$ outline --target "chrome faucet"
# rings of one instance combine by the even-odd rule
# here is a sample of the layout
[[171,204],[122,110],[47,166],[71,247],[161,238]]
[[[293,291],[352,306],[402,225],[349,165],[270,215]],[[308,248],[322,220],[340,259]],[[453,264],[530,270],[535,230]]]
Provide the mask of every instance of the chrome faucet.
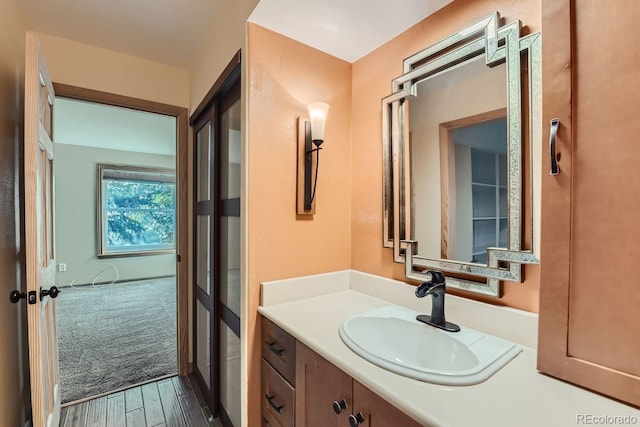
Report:
[[427,273],[431,275],[431,280],[423,283],[417,287],[415,293],[418,298],[422,298],[428,295],[432,295],[432,308],[431,315],[418,315],[416,318],[417,320],[438,328],[451,332],[456,332],[460,331],[460,326],[445,320],[445,290],[446,288],[444,275],[440,272],[436,271],[428,271]]

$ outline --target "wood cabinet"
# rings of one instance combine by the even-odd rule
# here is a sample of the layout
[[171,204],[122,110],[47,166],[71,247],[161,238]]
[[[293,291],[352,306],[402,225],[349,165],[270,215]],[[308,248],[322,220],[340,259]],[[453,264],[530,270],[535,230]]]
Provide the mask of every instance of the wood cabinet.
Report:
[[[349,426],[348,418],[351,412],[353,404],[352,391],[352,378],[301,343],[297,342],[296,351],[297,355],[296,374],[297,381],[296,394],[296,426],[312,427]],[[339,415],[334,410],[334,401],[340,409]],[[339,404],[343,401],[346,408],[342,409]]]
[[540,371],[640,407],[640,295],[637,263],[640,256],[640,170],[638,163],[640,156],[640,54],[640,32],[637,27],[640,16],[640,3],[635,0],[601,1],[542,0],[543,65],[543,122],[548,133],[551,118],[558,118],[560,123],[556,141],[560,172],[556,177],[549,174],[550,156],[544,156],[542,186],[541,271],[538,365]]
[[366,427],[419,427],[419,424],[389,403],[353,379],[348,375],[299,342],[296,347],[296,426],[313,427],[323,427],[340,426],[345,427],[356,425]]
[[395,427],[399,426],[408,427],[420,427],[421,425],[403,413],[398,409],[364,386],[354,380],[353,383],[354,407],[353,414],[361,414],[363,420],[359,425],[363,427]]
[[323,427],[356,425],[366,427],[419,427],[420,425],[391,404],[356,381],[263,316],[262,323],[261,405],[263,427]]
[[263,419],[263,426],[280,427],[293,427],[295,414],[295,366],[296,354],[295,339],[290,335],[267,319],[262,318],[262,341],[261,388],[261,408]]
[[296,353],[296,342],[295,338],[267,319],[263,317],[262,328],[262,352],[264,359],[270,363],[290,384],[295,385]]

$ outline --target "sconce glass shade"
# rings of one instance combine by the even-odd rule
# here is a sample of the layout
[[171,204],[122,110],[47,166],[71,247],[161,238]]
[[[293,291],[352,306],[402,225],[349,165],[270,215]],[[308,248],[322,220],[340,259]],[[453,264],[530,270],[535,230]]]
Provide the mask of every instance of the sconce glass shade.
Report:
[[[322,102],[314,102],[307,105],[307,107],[309,112],[311,129],[311,137],[314,142],[319,141],[320,143],[324,140],[325,128],[326,116],[329,108],[329,104]],[[316,145],[320,145],[317,142]]]

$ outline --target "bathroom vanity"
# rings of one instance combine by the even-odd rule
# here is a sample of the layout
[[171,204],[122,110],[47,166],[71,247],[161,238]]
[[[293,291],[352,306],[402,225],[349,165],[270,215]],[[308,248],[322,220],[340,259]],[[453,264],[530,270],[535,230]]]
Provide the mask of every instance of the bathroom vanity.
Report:
[[418,427],[420,424],[386,401],[273,323],[264,317],[262,323],[262,378],[261,385],[263,425],[287,427],[297,425],[361,425],[365,420],[376,419],[384,425],[400,425],[408,427]]
[[447,295],[447,319],[456,323],[517,344],[523,350],[486,380],[474,385],[440,385],[408,378],[377,366],[352,352],[340,338],[339,329],[345,320],[355,315],[390,305],[396,305],[426,313],[430,312],[430,300],[415,298],[415,287],[393,280],[351,270],[263,283],[260,310],[262,317],[262,403],[263,425],[280,426],[305,426],[321,420],[322,425],[411,426],[457,426],[480,425],[505,426],[575,425],[580,415],[630,416],[640,421],[640,411],[636,409],[538,373],[536,363],[537,316],[530,313],[490,305]]
[[[636,310],[640,303],[635,263],[640,233],[636,225],[639,146],[632,142],[640,124],[636,107],[640,96],[637,74],[639,59],[628,51],[639,38],[637,30],[637,2],[599,3],[546,0],[541,3],[541,32],[527,32],[527,23],[496,12],[403,59],[404,74],[391,80],[392,92],[382,102],[383,187],[383,245],[392,249],[394,261],[405,265],[405,278],[425,282],[431,269],[441,271],[447,278],[447,286],[490,296],[498,302],[506,283],[525,283],[526,269],[540,263],[539,287],[540,339],[537,368],[542,372],[640,407],[640,365],[637,358],[640,329]],[[602,22],[616,22],[615,31],[599,32]],[[606,304],[602,302],[603,285],[607,290]]]

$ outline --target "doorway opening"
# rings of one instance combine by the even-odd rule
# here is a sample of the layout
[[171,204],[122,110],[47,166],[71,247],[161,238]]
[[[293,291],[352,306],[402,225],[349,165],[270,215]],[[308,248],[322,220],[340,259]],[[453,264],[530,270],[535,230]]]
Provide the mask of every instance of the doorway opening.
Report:
[[182,164],[181,149],[186,146],[186,109],[62,85],[54,85],[56,92],[56,145],[54,229],[58,261],[55,282],[63,291],[57,302],[57,313],[61,395],[63,404],[83,400],[176,374],[186,374],[188,369],[186,272],[180,262],[180,253],[186,253],[186,195],[181,186],[186,168]]
[[449,201],[441,208],[441,257],[445,259],[455,259],[474,263],[487,264],[487,249],[493,247],[508,247],[507,237],[508,225],[508,169],[507,165],[508,147],[507,113],[506,108],[491,111],[445,123],[440,124],[440,152],[441,188],[442,200]]

